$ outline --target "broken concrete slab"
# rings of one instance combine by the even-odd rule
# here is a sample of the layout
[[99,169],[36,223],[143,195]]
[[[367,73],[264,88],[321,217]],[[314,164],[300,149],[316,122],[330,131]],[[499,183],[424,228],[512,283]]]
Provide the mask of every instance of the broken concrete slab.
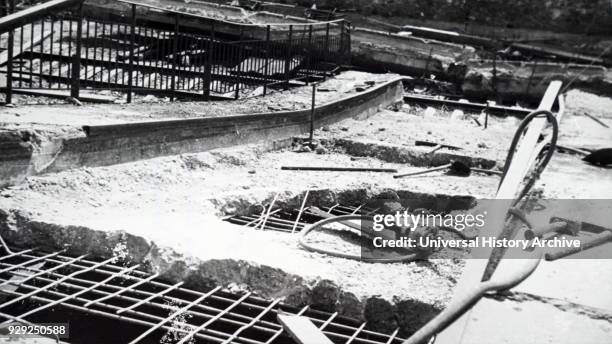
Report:
[[413,75],[427,75],[433,74],[446,79],[448,66],[474,57],[476,52],[472,47],[406,36],[363,28],[355,28],[351,34],[352,43],[351,47],[352,59],[353,64],[375,70],[388,71]]
[[552,63],[536,62],[516,62],[512,61],[472,60],[467,63],[467,70],[461,88],[465,95],[477,99],[489,99],[508,100],[523,99],[534,102],[541,98],[550,80],[562,80],[568,88],[571,81],[571,88],[577,88],[600,94],[612,94],[612,77],[606,68],[599,66]]

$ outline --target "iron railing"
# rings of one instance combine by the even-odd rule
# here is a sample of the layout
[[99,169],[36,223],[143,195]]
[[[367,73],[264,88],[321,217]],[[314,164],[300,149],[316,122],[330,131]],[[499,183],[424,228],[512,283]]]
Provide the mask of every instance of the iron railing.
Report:
[[[326,71],[346,62],[350,48],[350,26],[343,20],[320,23],[260,24],[247,24],[224,21],[118,0],[123,7],[119,15],[97,16],[89,10],[84,12],[82,2],[78,7],[32,20],[0,35],[0,73],[6,76],[3,88],[9,103],[13,89],[43,89],[70,90],[73,97],[78,97],[81,88],[113,90],[127,92],[128,103],[133,92],[159,93],[173,97],[184,95],[203,98],[220,97],[237,99],[260,87],[263,94],[267,93],[269,87],[288,87],[293,79],[310,79],[324,75]],[[150,13],[161,15],[163,21],[152,19]],[[193,26],[194,21],[202,24]]]

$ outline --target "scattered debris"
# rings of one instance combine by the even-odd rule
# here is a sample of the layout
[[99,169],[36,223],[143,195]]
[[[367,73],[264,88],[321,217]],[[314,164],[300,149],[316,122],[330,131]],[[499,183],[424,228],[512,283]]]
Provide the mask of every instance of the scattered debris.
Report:
[[73,97],[68,97],[67,96],[66,101],[77,106],[81,106],[83,105],[81,101]]
[[427,107],[423,114],[426,117],[428,117],[436,115],[437,112],[436,109],[431,107]]
[[316,154],[326,154],[328,153],[328,149],[323,146],[324,145],[318,144],[315,149]]
[[452,163],[420,171],[401,174],[394,175],[393,178],[400,178],[425,174],[431,173],[436,171],[440,171],[447,170],[447,174],[450,175],[466,177],[470,175],[472,171],[474,172],[478,172],[487,174],[502,175],[502,172],[491,170],[476,168],[472,168],[463,162],[457,161],[450,162]]
[[453,112],[451,114],[451,120],[461,120],[463,119],[465,115],[463,111],[459,110],[453,110]]

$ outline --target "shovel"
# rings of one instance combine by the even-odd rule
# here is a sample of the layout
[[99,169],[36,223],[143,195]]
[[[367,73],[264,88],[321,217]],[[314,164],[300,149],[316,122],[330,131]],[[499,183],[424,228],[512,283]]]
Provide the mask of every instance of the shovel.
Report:
[[437,171],[448,170],[447,174],[452,175],[458,176],[462,176],[466,177],[470,175],[472,171],[475,172],[479,172],[489,174],[502,175],[502,172],[484,169],[476,168],[471,168],[466,164],[460,161],[452,161],[451,163],[444,165],[421,171],[414,172],[402,174],[398,174],[393,176],[395,179],[399,178],[418,175],[425,174]]
[[594,165],[603,166],[612,164],[612,148],[604,148],[593,151],[584,157],[582,160]]

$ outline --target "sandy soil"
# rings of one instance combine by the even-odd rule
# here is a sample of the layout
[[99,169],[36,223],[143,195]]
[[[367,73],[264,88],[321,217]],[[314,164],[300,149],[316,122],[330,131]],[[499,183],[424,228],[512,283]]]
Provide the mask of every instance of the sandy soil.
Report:
[[[406,104],[397,112],[389,110],[383,111],[372,117],[366,123],[351,119],[340,122],[335,128],[331,128],[328,132],[323,131],[321,136],[331,139],[338,139],[343,138],[363,142],[373,142],[380,145],[401,146],[417,151],[428,152],[435,147],[415,146],[416,140],[454,146],[462,149],[454,150],[444,147],[438,151],[442,152],[471,156],[503,161],[504,160],[518,121],[515,117],[504,118],[490,117],[487,130],[477,124],[474,120],[485,116],[457,111],[453,112],[447,109],[423,108],[417,105],[411,105]],[[480,118],[480,123],[484,123],[484,118]]]
[[[220,216],[248,210],[251,205],[268,204],[278,194],[278,203],[295,201],[305,190],[318,190],[328,197],[352,193],[372,195],[387,189],[427,194],[467,195],[485,198],[494,196],[499,177],[476,175],[466,178],[437,174],[396,180],[386,173],[297,172],[279,170],[282,165],[356,166],[395,168],[402,171],[421,169],[404,164],[385,162],[373,157],[354,161],[333,146],[326,154],[296,152],[290,149],[266,153],[255,145],[195,154],[188,154],[99,168],[83,168],[30,178],[23,184],[1,190],[0,208],[9,213],[20,212],[32,220],[60,225],[76,225],[106,232],[124,230],[152,241],[161,247],[170,247],[176,252],[205,261],[220,260],[243,260],[257,266],[269,266],[310,281],[329,279],[359,299],[378,297],[398,304],[403,300],[417,300],[442,307],[451,298],[453,286],[460,274],[462,262],[454,260],[431,260],[425,263],[391,264],[369,264],[307,252],[297,247],[295,236],[271,231],[257,231],[221,221]],[[467,155],[485,156],[495,160],[503,159],[517,120],[491,118],[486,131],[479,127],[466,115],[406,106],[399,112],[385,110],[365,121],[348,120],[317,131],[316,136],[322,139],[345,138],[391,145],[407,144],[407,148],[416,149],[411,143],[417,139],[438,141],[462,147]],[[573,156],[557,154],[538,186],[545,186],[547,196],[573,198],[612,197],[612,183],[608,170],[585,165]],[[592,98],[600,101],[582,102],[586,95],[572,91],[568,97],[568,110],[562,126],[561,142],[575,142],[582,139],[599,145],[610,142],[609,129],[591,129],[592,121],[580,114],[584,109],[597,113],[607,111],[608,98]],[[187,104],[133,106],[127,114],[117,107],[105,112],[106,106],[90,106],[73,110],[91,110],[91,119],[98,121],[134,120],[142,117],[141,111],[161,115],[191,116],[187,109],[197,109],[204,115],[219,116],[228,105],[203,107],[195,103]],[[585,269],[584,280],[593,281],[587,285],[570,283],[562,265],[547,264],[542,267],[543,273],[529,290],[545,293],[550,284],[561,285],[567,299],[578,300],[580,295],[602,295],[591,290],[607,277],[601,273],[609,268]],[[346,79],[330,80],[326,87],[354,89]],[[304,89],[291,91],[304,107],[309,100],[309,93]],[[266,297],[279,296],[275,287],[268,287]],[[349,74],[355,84],[365,77],[359,74]],[[27,109],[32,116],[45,117],[31,109]],[[183,107],[185,112],[173,110]],[[236,105],[247,107],[247,102]]]
[[[347,156],[336,153],[321,155],[288,151],[264,153],[252,148],[242,147],[235,149],[157,159],[108,167],[80,169],[27,179],[26,184],[6,189],[0,202],[3,209],[20,209],[41,221],[66,225],[78,225],[105,231],[126,230],[133,234],[142,236],[164,246],[169,246],[203,259],[220,258],[243,259],[280,268],[288,272],[311,278],[320,277],[334,280],[359,296],[381,294],[392,300],[392,296],[414,297],[415,282],[424,287],[433,284],[446,286],[419,296],[434,302],[446,302],[452,283],[458,272],[450,261],[440,261],[438,269],[444,271],[441,277],[433,271],[414,273],[424,269],[417,265],[394,264],[390,265],[368,264],[311,254],[296,248],[295,237],[281,233],[267,232],[263,233],[222,222],[212,214],[230,214],[252,205],[266,204],[279,192],[279,199],[294,197],[309,189],[344,191],[364,190],[371,195],[388,188],[415,192],[490,196],[498,178],[481,176],[466,178],[439,175],[426,178],[395,180],[387,173],[357,173],[280,171],[280,165],[359,166],[405,168],[400,164],[388,164],[375,159],[355,162]],[[384,287],[398,275],[413,276],[405,287],[390,289]],[[280,252],[287,252],[286,259],[278,260]],[[271,249],[262,251],[259,246]]]
[[[352,161],[349,156],[333,150],[327,154],[299,153],[289,150],[264,153],[254,146],[162,158],[108,167],[84,168],[43,176],[28,178],[25,184],[3,191],[4,197],[1,201],[4,209],[20,209],[42,220],[55,223],[84,225],[105,230],[124,229],[160,242],[168,239],[167,227],[155,223],[175,223],[177,219],[206,216],[206,221],[214,221],[216,226],[227,227],[217,224],[210,214],[228,214],[244,208],[245,204],[268,203],[276,192],[295,195],[310,189],[367,190],[371,193],[387,188],[432,194],[470,195],[484,198],[493,196],[498,177],[477,175],[467,178],[447,176],[441,173],[413,178],[394,180],[390,174],[377,173],[305,172],[280,171],[281,165],[358,166],[395,168],[401,171],[421,169],[400,164],[384,162],[375,158]],[[348,138],[356,140],[368,140],[384,144],[412,146],[412,140],[419,139],[462,146],[468,155],[487,156],[495,160],[502,160],[517,120],[490,118],[488,130],[478,127],[468,115],[451,114],[447,111],[405,106],[398,112],[384,111],[366,121],[347,120],[316,132],[318,138]],[[117,117],[110,112],[102,114],[103,106],[91,106],[93,119],[97,111],[99,119]],[[328,80],[326,87],[353,87],[344,79]],[[211,106],[199,110],[209,115],[219,115],[218,108]],[[309,98],[304,89],[292,91],[296,98]],[[570,112],[574,114],[572,99],[581,97],[570,94],[568,101]],[[160,113],[170,111],[162,105],[150,105]],[[554,183],[567,189],[573,185],[568,183]],[[353,81],[361,74],[348,73]],[[176,104],[179,108],[195,104]],[[589,197],[588,193],[578,193],[583,197]],[[568,116],[565,122],[571,122],[572,117]],[[27,109],[35,116],[34,109]],[[603,192],[601,188],[592,192]],[[183,245],[172,240],[172,244]]]
[[[0,208],[27,214],[30,219],[64,226],[76,225],[102,231],[124,230],[152,241],[163,247],[171,247],[178,252],[207,261],[214,259],[244,260],[256,265],[269,266],[313,281],[329,279],[362,301],[376,296],[393,303],[405,300],[416,300],[440,308],[448,301],[453,286],[460,273],[462,261],[442,259],[422,263],[394,264],[369,264],[307,252],[297,247],[296,237],[284,233],[255,231],[221,221],[218,216],[244,211],[253,205],[268,204],[279,193],[279,204],[297,198],[307,190],[319,191],[323,198],[341,194],[373,195],[388,189],[427,194],[470,195],[477,197],[491,197],[498,182],[495,176],[474,175],[468,178],[447,176],[441,173],[423,177],[396,180],[388,173],[299,172],[279,170],[282,165],[298,165],[388,167],[403,171],[415,168],[405,164],[390,163],[374,158],[352,161],[349,156],[333,148],[325,154],[297,152],[290,149],[264,153],[256,145],[201,153],[161,158],[107,167],[79,169],[30,178],[24,184],[4,190],[0,199]],[[330,132],[318,131],[316,136],[323,138],[331,132],[353,132],[371,123],[352,121],[328,127]],[[386,111],[370,120],[392,128],[393,119],[385,119]],[[344,80],[331,81],[326,87],[348,88],[352,86]],[[401,135],[398,129],[388,137]]]

